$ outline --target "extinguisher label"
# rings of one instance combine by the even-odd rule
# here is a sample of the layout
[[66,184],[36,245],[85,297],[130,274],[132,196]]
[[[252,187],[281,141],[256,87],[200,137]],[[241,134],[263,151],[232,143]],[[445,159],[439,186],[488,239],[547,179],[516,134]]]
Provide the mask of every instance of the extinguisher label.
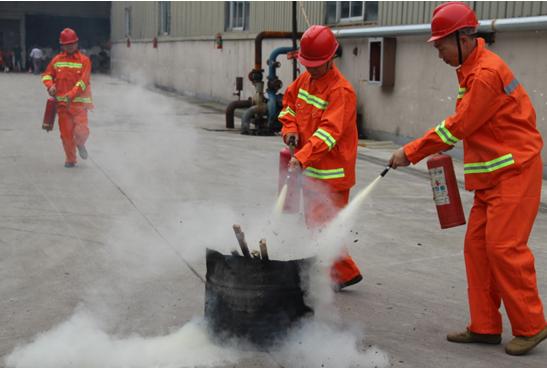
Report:
[[433,193],[435,203],[437,206],[450,204],[448,189],[446,183],[444,168],[442,167],[430,168],[429,171]]

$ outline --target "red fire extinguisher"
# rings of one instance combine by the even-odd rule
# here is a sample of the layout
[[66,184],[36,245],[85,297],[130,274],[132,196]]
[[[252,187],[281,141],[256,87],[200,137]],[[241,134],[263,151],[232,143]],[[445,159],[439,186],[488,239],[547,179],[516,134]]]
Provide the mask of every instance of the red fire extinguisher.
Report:
[[450,156],[445,154],[437,154],[430,157],[427,161],[427,165],[430,176],[434,199],[441,228],[444,229],[462,225],[466,223],[455,174],[452,160]]
[[42,125],[42,129],[46,130],[48,132],[52,130],[53,129],[56,115],[56,99],[53,97],[49,97],[46,103],[46,104]]
[[300,174],[299,170],[295,170],[289,173],[288,169],[289,161],[293,155],[290,148],[283,148],[279,154],[279,170],[278,195],[286,184],[287,186],[287,191],[286,198],[283,209],[283,213],[297,213],[300,209],[301,192],[300,179]]

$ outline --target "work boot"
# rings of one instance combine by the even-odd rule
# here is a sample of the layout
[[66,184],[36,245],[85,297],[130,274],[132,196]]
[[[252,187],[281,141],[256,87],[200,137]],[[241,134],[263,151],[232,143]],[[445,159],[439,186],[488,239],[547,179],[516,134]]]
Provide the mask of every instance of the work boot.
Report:
[[76,166],[76,163],[74,162],[65,162],[64,167],[67,168],[72,168]]
[[544,329],[535,335],[531,336],[516,336],[505,346],[505,350],[507,354],[512,355],[522,355],[527,353],[540,343],[547,338],[547,326]]
[[363,278],[361,274],[359,274],[350,280],[345,282],[341,282],[333,285],[333,288],[335,292],[338,292],[344,288],[355,284],[363,280]]
[[491,344],[495,345],[501,343],[501,334],[481,334],[472,332],[467,328],[464,332],[449,333],[447,336],[447,340],[451,342],[460,343],[476,343]]
[[79,154],[79,156],[84,160],[86,160],[88,157],[88,153],[86,149],[85,145],[81,145],[77,146],[77,147]]

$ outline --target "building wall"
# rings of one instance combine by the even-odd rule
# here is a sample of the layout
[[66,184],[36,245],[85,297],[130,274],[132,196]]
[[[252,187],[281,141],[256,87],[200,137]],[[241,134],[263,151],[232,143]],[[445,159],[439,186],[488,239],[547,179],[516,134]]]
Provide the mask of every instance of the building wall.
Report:
[[[112,52],[113,73],[131,80],[159,85],[181,92],[227,103],[234,99],[235,77],[244,76],[243,99],[252,96],[255,90],[246,77],[254,65],[254,38],[257,31],[279,26],[279,30],[290,30],[290,2],[283,6],[268,2],[251,9],[250,26],[255,32],[223,32],[224,47],[221,51],[214,47],[214,33],[201,35],[177,26],[178,37],[161,37],[157,50],[153,48],[150,40],[155,31],[146,34],[143,40],[134,40],[129,48],[122,42],[115,43]],[[457,92],[457,81],[455,71],[439,59],[435,50],[426,41],[428,35],[397,37],[395,85],[389,89],[368,82],[368,39],[340,39],[344,54],[336,62],[354,87],[358,96],[358,109],[363,117],[363,126],[369,137],[393,140],[401,144],[421,135],[454,111]],[[547,61],[547,31],[498,33],[495,42],[490,48],[504,58],[528,92],[536,109],[538,126],[543,135],[547,137]],[[386,25],[405,23],[424,23],[430,21],[431,12],[438,3],[416,2],[382,2],[379,11],[379,23]],[[471,2],[483,19],[514,16],[544,15],[547,11],[547,2],[525,2],[489,3]],[[291,45],[289,40],[264,41],[262,64],[267,73],[266,59],[275,47]],[[279,74],[286,87],[291,80],[291,63],[281,56],[282,67]],[[306,12],[317,19],[323,18],[324,8],[318,7]],[[112,29],[119,26],[119,19],[114,17],[114,8],[119,7],[117,3],[113,6]],[[148,30],[158,29],[148,25]],[[266,16],[274,12],[275,16]]]
[[[443,1],[422,2],[424,1],[392,1],[388,2],[380,2],[379,11],[379,25],[413,24],[428,23],[430,22],[433,10]],[[520,17],[547,15],[547,2],[535,1],[509,1],[505,2],[495,1],[466,1],[475,11],[479,19],[488,19]]]
[[[211,36],[219,32],[225,32],[225,2],[219,1],[215,2],[207,1],[173,1],[171,5],[171,32],[169,36],[163,36],[159,38],[172,38],[206,36]],[[159,3],[148,1],[143,2],[121,1],[112,2],[112,41],[126,39],[124,24],[125,8],[131,8],[133,26],[130,38],[135,40],[144,39],[151,39],[159,36]],[[292,9],[291,1],[267,1],[263,2],[251,2],[249,8],[250,15],[249,20],[249,30],[229,32],[236,34],[255,34],[264,30],[275,31],[291,31]],[[324,2],[317,1],[301,2],[310,24],[322,24],[324,20]],[[306,20],[298,4],[298,15],[297,20],[299,31],[304,31],[307,27]]]
[[[173,1],[171,5],[171,33],[168,37],[183,37],[210,36],[220,32],[225,32],[225,2],[219,1]],[[133,24],[132,39],[149,39],[158,36],[159,2],[155,1],[136,2],[132,1],[117,1],[112,3],[112,40],[120,40],[126,37],[124,29],[124,8],[131,7]],[[379,7],[378,22],[369,25],[389,26],[388,25],[429,23],[433,9],[443,2],[411,1],[379,1]],[[242,33],[257,33],[263,30],[278,31],[291,31],[291,13],[292,5],[290,1],[251,1],[250,6],[249,29]],[[506,2],[494,1],[466,1],[474,9],[480,19],[504,18],[547,15],[547,1],[510,1]],[[310,24],[324,24],[325,20],[326,1],[307,1],[297,3],[299,31],[307,29],[307,21],[300,7],[302,6]]]
[[[170,42],[159,42],[157,49],[153,48],[150,42],[133,42],[129,48],[125,43],[113,44],[111,64],[113,74],[137,83],[155,85],[211,100],[226,102],[236,99],[233,95],[235,91],[235,77],[244,77],[244,88],[242,92],[242,100],[254,95],[254,88],[247,76],[254,66],[254,37],[224,40],[223,50],[215,49],[213,40],[182,40]],[[274,48],[282,46],[291,46],[291,40],[264,40],[263,45],[263,67],[267,69],[266,60]],[[283,56],[278,58],[282,65],[278,74],[286,86],[292,79],[292,64]]]

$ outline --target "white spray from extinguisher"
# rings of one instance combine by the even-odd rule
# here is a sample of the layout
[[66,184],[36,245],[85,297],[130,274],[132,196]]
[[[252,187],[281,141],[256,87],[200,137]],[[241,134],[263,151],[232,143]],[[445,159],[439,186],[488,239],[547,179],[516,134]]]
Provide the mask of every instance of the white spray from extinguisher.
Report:
[[391,167],[390,166],[386,166],[379,176],[373,180],[370,184],[357,194],[353,200],[340,212],[334,221],[328,228],[336,229],[344,225],[349,227],[349,220],[353,217],[355,212],[359,209],[361,205],[368,196],[373,190],[380,180],[382,178],[385,176]]
[[[291,178],[291,175],[295,175],[294,169],[289,168],[288,174],[285,180],[285,182],[280,192],[274,208],[274,212],[273,214],[274,220],[278,220],[281,215],[286,201],[288,189],[288,185]],[[291,160],[294,156],[294,153],[296,145],[295,137],[290,137],[288,144],[290,150]]]

